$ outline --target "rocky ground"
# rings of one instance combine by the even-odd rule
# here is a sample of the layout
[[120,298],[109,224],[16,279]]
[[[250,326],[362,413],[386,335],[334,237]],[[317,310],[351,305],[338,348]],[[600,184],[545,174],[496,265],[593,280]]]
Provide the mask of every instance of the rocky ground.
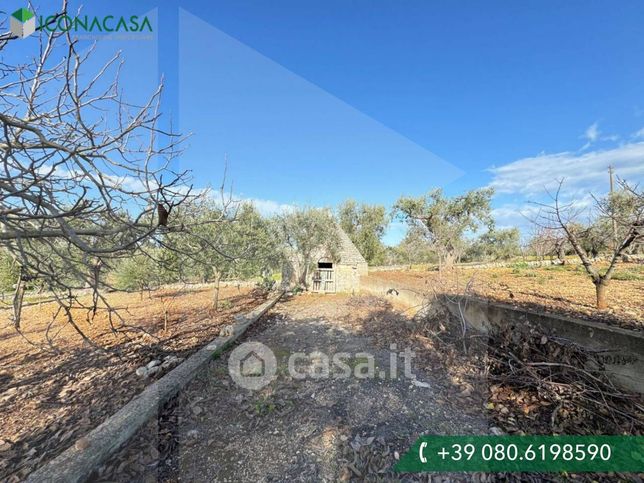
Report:
[[[276,379],[258,392],[244,389],[233,383],[228,372],[228,353],[215,361],[183,391],[173,404],[161,411],[159,419],[138,434],[133,441],[94,475],[98,481],[335,481],[373,481],[398,478],[391,471],[392,465],[420,434],[487,434],[499,429],[490,427],[482,409],[485,403],[457,369],[433,366],[423,357],[412,363],[413,379],[404,375],[404,359],[397,356],[399,367],[397,377],[391,378],[391,346],[384,341],[391,339],[388,329],[416,323],[380,299],[373,297],[299,295],[280,304],[240,341],[258,341],[269,347],[276,356],[278,370]],[[346,361],[352,374],[361,373],[368,358],[365,353],[373,355],[376,378],[306,377],[302,379],[289,376],[288,361],[294,352],[310,353],[320,351],[330,356],[342,351],[350,355]],[[450,480],[485,481],[488,476],[471,475],[451,475]],[[406,476],[407,481],[428,481],[428,476]],[[303,371],[321,359],[304,360]],[[394,350],[398,353],[405,349],[402,344]],[[440,474],[435,482],[448,477]]]

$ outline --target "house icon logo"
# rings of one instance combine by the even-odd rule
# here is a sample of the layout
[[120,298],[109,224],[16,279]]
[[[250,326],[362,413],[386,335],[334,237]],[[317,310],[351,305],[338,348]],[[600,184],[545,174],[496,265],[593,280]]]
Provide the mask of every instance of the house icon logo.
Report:
[[36,17],[33,12],[25,8],[20,8],[11,14],[10,19],[10,29],[11,33],[19,38],[24,38],[34,33],[36,29]]
[[234,382],[242,388],[253,390],[259,390],[274,380],[277,368],[277,362],[274,353],[265,345],[258,342],[248,342],[242,344],[232,351],[228,361],[229,373]]
[[260,377],[264,375],[265,371],[265,363],[261,357],[253,351],[245,356],[241,361],[240,372],[242,376],[247,377]]

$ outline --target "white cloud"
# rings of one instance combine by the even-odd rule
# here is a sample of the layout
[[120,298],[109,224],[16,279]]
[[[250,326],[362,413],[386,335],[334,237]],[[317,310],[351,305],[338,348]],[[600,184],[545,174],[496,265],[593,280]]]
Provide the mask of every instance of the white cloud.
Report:
[[[549,205],[552,201],[547,195],[534,200],[525,200],[514,202],[504,204],[492,210],[492,215],[496,223],[497,227],[519,227],[524,234],[529,232],[534,226],[533,222],[537,220],[543,214],[542,207],[534,202],[542,202]],[[591,194],[587,192],[582,194],[576,193],[571,194],[568,190],[560,196],[562,202],[570,205],[580,217],[578,221],[584,221],[584,217],[590,216],[595,205],[595,200]]]
[[273,216],[279,214],[287,213],[297,208],[294,204],[281,203],[271,200],[262,199],[254,198],[243,198],[239,201],[243,202],[247,202],[253,204],[258,211],[264,216]]
[[632,134],[632,137],[636,139],[644,139],[644,127],[643,127],[636,132]]
[[608,184],[608,166],[612,165],[619,177],[632,181],[638,181],[644,178],[644,143],[630,143],[613,149],[592,151],[583,154],[567,152],[552,154],[541,154],[537,156],[520,159],[509,164],[491,169],[494,176],[490,186],[494,187],[497,193],[530,196],[543,194],[546,189],[553,189],[559,180],[563,178],[568,192],[584,193],[597,190],[604,193]]
[[587,128],[583,136],[582,137],[587,140],[589,144],[594,142],[598,140],[600,135],[600,132],[598,126],[598,122],[595,122]]
[[583,151],[589,148],[594,144],[600,141],[611,142],[616,142],[620,139],[620,135],[613,134],[603,135],[599,128],[598,122],[596,121],[587,128],[583,135],[579,137],[587,141],[582,147],[579,151]]

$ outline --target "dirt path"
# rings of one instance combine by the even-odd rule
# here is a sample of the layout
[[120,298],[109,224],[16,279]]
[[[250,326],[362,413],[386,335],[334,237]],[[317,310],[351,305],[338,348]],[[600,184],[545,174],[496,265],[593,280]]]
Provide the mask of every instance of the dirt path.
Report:
[[[258,341],[270,348],[277,361],[277,377],[261,390],[253,391],[239,387],[227,372],[230,353],[215,361],[183,391],[173,406],[164,411],[157,422],[138,435],[132,443],[100,471],[99,479],[124,481],[136,479],[147,481],[345,481],[394,477],[389,470],[396,460],[421,433],[446,434],[485,434],[490,431],[479,402],[454,397],[459,382],[445,368],[428,365],[427,361],[411,359],[412,379],[404,375],[405,359],[399,354],[405,347],[395,347],[397,376],[392,378],[392,353],[386,328],[413,322],[381,300],[373,297],[324,296],[302,295],[281,303],[262,321],[247,334],[241,342]],[[324,356],[310,355],[319,350],[330,358],[330,377],[310,377],[311,371],[320,374],[325,364]],[[341,352],[351,377],[332,363],[334,355]],[[295,378],[289,370],[289,361],[294,353],[305,353],[297,360]],[[357,378],[355,374],[369,374],[369,355],[373,356],[375,377]]]

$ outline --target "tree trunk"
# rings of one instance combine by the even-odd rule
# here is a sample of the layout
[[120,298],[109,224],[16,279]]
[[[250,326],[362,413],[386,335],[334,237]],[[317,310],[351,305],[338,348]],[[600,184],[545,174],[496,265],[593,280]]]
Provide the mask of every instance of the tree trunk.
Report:
[[302,272],[302,276],[300,282],[303,287],[308,291],[308,279],[309,263],[305,261],[304,267]]
[[595,283],[596,293],[596,305],[597,309],[602,310],[607,308],[607,303],[606,299],[607,291],[607,283],[603,280]]
[[561,261],[561,265],[565,265],[566,264],[566,260],[565,249],[563,246],[557,248],[557,256],[560,261]]
[[215,278],[215,292],[213,302],[213,309],[216,313],[218,310],[218,305],[220,290],[220,286],[221,276],[219,273]]
[[13,300],[14,321],[14,325],[17,330],[20,330],[21,314],[25,290],[25,285],[21,269],[16,286],[15,292]]

